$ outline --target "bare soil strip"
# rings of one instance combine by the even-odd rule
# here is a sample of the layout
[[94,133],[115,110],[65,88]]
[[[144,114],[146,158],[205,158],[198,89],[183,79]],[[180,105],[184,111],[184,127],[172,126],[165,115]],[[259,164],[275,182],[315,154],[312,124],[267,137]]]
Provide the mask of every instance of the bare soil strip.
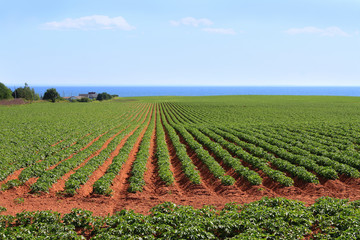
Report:
[[197,156],[195,152],[190,147],[183,137],[177,132],[178,135],[180,139],[180,142],[185,145],[187,152],[188,155],[192,161],[199,171],[201,177],[202,185],[206,191],[204,194],[209,195],[218,195],[221,193],[222,189],[222,185],[220,180],[214,177],[214,175],[210,172],[208,168]]
[[[122,209],[122,207],[126,206],[125,201],[126,203],[129,198],[129,194],[130,196],[132,194],[128,192],[129,185],[128,180],[131,176],[131,172],[133,163],[135,161],[137,152],[138,152],[140,144],[145,133],[150,123],[151,117],[153,117],[151,112],[147,114],[151,114],[147,124],[142,130],[128,157],[127,161],[124,163],[120,171],[120,172],[115,178],[113,182],[113,188],[112,186],[113,193],[113,197],[112,197],[114,205],[114,211],[116,211]],[[148,110],[152,112],[152,109]]]
[[[303,201],[308,203],[314,201],[314,196],[320,197],[321,196],[328,196],[340,198],[350,198],[357,197],[357,194],[360,194],[360,179],[354,179],[344,175],[336,180],[332,180],[326,179],[322,177],[315,173],[319,179],[320,183],[321,184],[317,184],[305,182],[297,178],[291,177],[294,181],[294,186],[289,187],[285,187],[280,184],[275,182],[261,171],[257,169],[257,171],[263,179],[263,184],[259,186],[252,186],[248,184],[238,184],[241,188],[245,189],[247,188],[246,192],[253,194],[259,194],[260,191],[262,196],[263,195],[274,197],[279,196],[286,197]],[[244,165],[252,169],[251,166],[246,165],[246,163],[242,161]],[[291,197],[296,196],[295,199]],[[287,173],[288,177],[290,175]],[[230,142],[232,141],[226,140]]]
[[51,147],[53,147],[64,141],[64,139],[60,140],[60,141],[56,143],[51,145]]
[[[89,147],[101,137],[105,134],[114,129],[118,128],[123,125],[121,124],[118,125],[105,132],[98,136],[89,143],[84,147],[79,150],[81,151],[72,154],[67,158],[60,161],[54,165],[48,168],[47,170],[51,170],[55,168],[57,166],[64,161],[69,160],[71,158],[75,155],[82,151],[83,151]],[[131,114],[128,118],[128,119],[132,118],[134,114]],[[137,117],[139,113],[137,113],[135,117],[135,118]],[[71,145],[71,146],[75,144],[76,144],[76,142]],[[90,135],[90,133],[86,135],[86,136]],[[119,133],[115,135],[118,136],[116,135],[121,134]]]
[[80,188],[78,191],[78,195],[84,197],[88,196],[92,193],[93,189],[93,184],[104,175],[106,171],[111,164],[114,157],[118,155],[121,149],[126,142],[128,138],[132,135],[137,128],[137,127],[133,130],[123,138],[115,150],[112,152],[110,157],[91,175],[86,183],[82,186]]
[[65,186],[65,183],[70,176],[76,172],[76,170],[77,170],[85,165],[89,160],[98,155],[104,150],[113,139],[123,131],[125,130],[123,129],[121,130],[112,136],[103,144],[101,148],[96,151],[90,156],[86,159],[77,167],[67,173],[60,179],[54,184],[52,186],[49,191],[50,195],[52,193],[60,192],[58,191],[63,191]]
[[[5,179],[2,181],[0,181],[0,186],[4,183],[9,182],[7,181],[18,179],[18,178],[21,173],[25,168],[20,168],[11,174]],[[76,144],[76,142],[73,143],[67,147],[60,150],[59,152],[64,150]],[[65,160],[69,159],[75,154],[72,154],[66,159]],[[65,140],[61,140],[61,141],[52,146],[54,146]],[[36,163],[43,161],[43,160],[39,159]],[[80,151],[81,151],[87,148],[82,148]],[[85,137],[91,134],[90,133],[85,136],[83,137]],[[60,162],[56,164],[57,166]],[[48,169],[52,169],[51,167]],[[62,161],[64,161],[63,159]]]
[[154,129],[152,133],[150,144],[149,153],[149,158],[147,162],[146,168],[147,170],[144,175],[145,186],[144,187],[144,192],[152,193],[157,194],[155,193],[160,193],[161,195],[161,188],[165,185],[161,180],[158,174],[157,162],[156,153],[156,118],[157,114],[155,109],[154,116]]
[[2,181],[0,181],[0,186],[5,183],[11,180],[14,180],[18,178],[21,173],[25,168],[21,168],[15,171],[11,174],[5,179]]
[[149,159],[146,166],[147,170],[144,177],[145,183],[143,193],[141,193],[141,197],[147,194],[151,197],[154,198],[158,198],[154,196],[162,196],[167,194],[178,193],[180,192],[177,189],[174,185],[170,186],[167,186],[161,179],[158,172],[159,167],[158,166],[158,160],[156,157],[157,148],[156,141],[157,141],[156,136],[156,130],[157,122],[156,117],[157,113],[155,113],[155,120],[154,125],[155,123],[155,128],[152,134],[152,136],[150,144],[149,155]]
[[[219,158],[211,151],[206,147],[203,145],[204,150],[208,151],[210,155],[211,156],[219,163],[221,167],[225,170],[226,174],[234,178],[237,182],[242,181],[247,181],[244,179],[236,173],[234,169],[228,166]],[[238,195],[238,194],[242,195],[244,194],[241,188],[236,184],[235,184],[231,186],[223,186],[225,185],[220,186],[221,190],[220,189],[221,194],[232,195]]]
[[[92,193],[93,189],[93,184],[104,175],[107,169],[111,164],[114,157],[118,155],[121,149],[126,142],[129,137],[136,131],[137,127],[133,130],[123,138],[114,151],[112,152],[110,157],[90,176],[87,182],[83,185],[82,185],[78,191],[78,195],[84,197],[88,196]],[[136,119],[140,113],[142,113],[141,117],[145,111],[144,112],[142,108],[141,112],[139,112],[135,115],[134,119]],[[132,118],[134,114],[131,114],[128,118],[128,120]],[[142,118],[140,117],[139,116],[138,120]],[[116,135],[116,136],[121,133],[121,132]]]
[[176,191],[175,193],[182,195],[187,194],[185,195],[191,194],[191,195],[195,194],[191,191],[194,189],[197,189],[198,187],[191,183],[184,173],[182,169],[182,167],[181,163],[176,154],[176,151],[168,134],[164,128],[165,134],[165,140],[168,148],[170,159],[170,169],[173,173],[174,177],[174,184]]

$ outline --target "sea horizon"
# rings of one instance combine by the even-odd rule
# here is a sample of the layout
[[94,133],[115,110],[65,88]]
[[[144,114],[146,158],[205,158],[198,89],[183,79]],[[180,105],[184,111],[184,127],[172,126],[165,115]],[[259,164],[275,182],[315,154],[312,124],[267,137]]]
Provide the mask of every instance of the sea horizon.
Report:
[[77,96],[84,93],[93,92],[99,93],[104,92],[122,97],[160,96],[205,96],[228,95],[308,95],[331,96],[360,96],[360,86],[278,86],[29,86],[32,88],[40,95],[44,94],[48,88],[56,88],[59,93],[62,97]]

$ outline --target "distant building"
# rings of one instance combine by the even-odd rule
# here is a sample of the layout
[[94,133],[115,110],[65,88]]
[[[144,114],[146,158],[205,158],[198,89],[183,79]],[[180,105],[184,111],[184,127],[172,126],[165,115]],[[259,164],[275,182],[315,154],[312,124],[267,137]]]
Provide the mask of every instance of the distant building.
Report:
[[87,98],[92,99],[92,100],[97,98],[98,94],[95,92],[88,92],[88,94],[79,94],[79,97],[83,98]]
[[65,100],[74,101],[78,100],[82,98],[81,96],[72,96],[70,97],[64,97]]

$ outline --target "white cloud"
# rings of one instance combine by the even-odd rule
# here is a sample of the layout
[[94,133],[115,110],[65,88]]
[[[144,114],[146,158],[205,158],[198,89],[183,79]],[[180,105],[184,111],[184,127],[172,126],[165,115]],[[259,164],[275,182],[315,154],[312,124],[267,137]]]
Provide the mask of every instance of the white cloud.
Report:
[[222,34],[235,35],[236,33],[233,29],[229,28],[203,28],[202,30],[206,32],[220,34]]
[[68,18],[58,22],[55,21],[46,23],[43,25],[45,29],[51,29],[55,30],[60,29],[71,29],[86,30],[109,29],[114,29],[127,30],[127,31],[135,29],[135,27],[131,26],[124,18],[120,16],[112,18],[107,16],[99,15],[94,15],[92,16],[88,16],[72,19],[74,18]]
[[331,36],[329,37],[338,36],[342,36],[347,37],[351,35],[347,33],[338,27],[336,27],[320,28],[309,26],[310,27],[298,28],[292,28],[287,30],[286,33],[294,35],[299,34],[317,34],[323,36]]
[[195,27],[197,27],[201,25],[204,26],[209,26],[213,24],[214,23],[210,20],[206,18],[197,19],[192,17],[186,17],[184,18],[183,18],[178,21],[173,21],[175,20],[170,21],[171,25],[176,26],[183,25],[187,25]]

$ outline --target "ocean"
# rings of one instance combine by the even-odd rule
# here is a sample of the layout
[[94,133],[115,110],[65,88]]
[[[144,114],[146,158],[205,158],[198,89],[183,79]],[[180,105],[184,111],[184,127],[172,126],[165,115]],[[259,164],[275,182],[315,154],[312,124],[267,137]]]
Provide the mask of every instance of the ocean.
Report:
[[82,93],[95,92],[97,93],[106,92],[110,94],[116,94],[122,97],[151,96],[202,96],[225,95],[310,95],[333,96],[360,96],[360,87],[247,87],[241,87],[237,86],[231,87],[214,87],[210,86],[200,87],[170,87],[162,86],[150,87],[146,86],[142,87],[137,86],[135,87],[128,86],[124,87],[118,86],[103,86],[105,87],[97,86],[35,86],[34,88],[36,93],[43,95],[48,88],[56,88],[59,93],[62,97],[67,96],[77,96]]

